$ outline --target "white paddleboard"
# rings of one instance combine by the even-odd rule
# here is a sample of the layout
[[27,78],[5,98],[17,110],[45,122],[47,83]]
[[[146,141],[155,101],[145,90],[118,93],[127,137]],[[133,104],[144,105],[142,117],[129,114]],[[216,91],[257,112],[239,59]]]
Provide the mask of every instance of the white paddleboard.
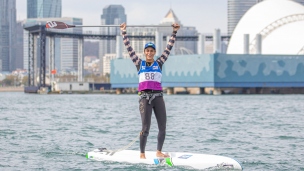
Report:
[[113,161],[118,162],[137,163],[162,165],[175,166],[180,166],[191,167],[197,169],[225,169],[242,170],[242,167],[239,162],[231,158],[223,156],[216,155],[202,154],[193,153],[177,152],[167,152],[171,156],[167,158],[157,158],[155,151],[145,151],[146,159],[139,159],[140,152],[133,150],[125,150],[113,153],[110,152],[104,148],[99,148],[87,153],[86,158],[101,161]]

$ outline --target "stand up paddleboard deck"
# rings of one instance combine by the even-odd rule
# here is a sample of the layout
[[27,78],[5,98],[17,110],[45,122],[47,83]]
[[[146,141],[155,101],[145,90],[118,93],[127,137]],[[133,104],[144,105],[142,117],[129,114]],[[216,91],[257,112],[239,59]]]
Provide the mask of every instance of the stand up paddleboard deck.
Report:
[[195,169],[223,169],[242,170],[242,167],[239,162],[231,158],[223,156],[216,155],[202,154],[192,153],[176,152],[172,152],[168,153],[170,157],[166,158],[156,158],[156,152],[150,151],[145,151],[146,159],[140,159],[139,156],[140,152],[133,150],[124,150],[117,152],[111,152],[103,148],[99,148],[87,153],[86,158],[101,161],[113,161],[117,162],[136,163],[163,165],[174,166],[180,166],[191,167]]

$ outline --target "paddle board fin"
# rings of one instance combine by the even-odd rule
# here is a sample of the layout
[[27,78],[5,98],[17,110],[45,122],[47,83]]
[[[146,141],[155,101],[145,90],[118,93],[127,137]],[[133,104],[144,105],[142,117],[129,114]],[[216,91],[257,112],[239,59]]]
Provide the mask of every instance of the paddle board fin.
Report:
[[170,157],[166,158],[156,158],[155,157],[154,162],[157,166],[158,164],[161,165],[167,165],[171,167],[173,166],[172,159],[173,158]]

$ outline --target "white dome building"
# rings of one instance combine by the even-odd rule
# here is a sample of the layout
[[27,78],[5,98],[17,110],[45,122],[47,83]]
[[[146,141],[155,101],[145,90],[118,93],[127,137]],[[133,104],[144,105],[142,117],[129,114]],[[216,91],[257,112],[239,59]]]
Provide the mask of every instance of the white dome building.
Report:
[[[246,53],[253,54],[291,54],[295,55],[300,54],[304,54],[304,10],[304,6],[300,4],[293,1],[287,0],[267,0],[253,6],[247,12],[241,19],[237,25],[231,37],[227,50],[227,54],[242,54]],[[261,35],[261,42],[257,41],[256,37],[257,33]],[[249,34],[249,42],[247,39],[247,46],[245,39],[245,34]],[[261,51],[258,50],[256,45],[260,43]],[[245,52],[246,46],[249,47],[249,52]]]

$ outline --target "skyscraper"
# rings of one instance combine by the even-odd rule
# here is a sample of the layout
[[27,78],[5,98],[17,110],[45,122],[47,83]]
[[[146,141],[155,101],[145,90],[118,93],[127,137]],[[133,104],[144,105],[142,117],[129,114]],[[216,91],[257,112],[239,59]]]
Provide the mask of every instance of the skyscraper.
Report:
[[[262,0],[228,0],[228,35],[232,35],[234,29],[244,14],[254,5],[258,3],[264,1]],[[291,0],[303,5],[304,5],[304,0]]]
[[16,0],[0,0],[0,61],[1,65],[0,67],[0,71],[11,71],[12,65],[12,61],[15,55],[15,49],[14,51],[16,41],[16,37],[14,33],[15,32],[16,24]]
[[[78,69],[78,55],[79,43],[77,38],[55,38],[55,69],[56,69],[58,73],[77,73]],[[58,18],[53,20],[62,21],[69,24],[76,25],[82,25],[82,19],[80,18],[71,18],[65,17],[60,19]],[[71,33],[82,33],[82,28],[77,27],[79,28],[74,28],[69,31]]]
[[121,5],[107,5],[103,10],[103,14],[101,16],[101,20],[102,24],[109,25],[121,24],[122,22],[126,22],[126,20],[127,16],[126,16],[124,7]]
[[62,9],[62,1],[60,0],[27,0],[27,18],[50,18],[61,17]]
[[292,0],[294,1],[303,5],[304,5],[304,0]]
[[[122,23],[127,21],[127,16],[126,16],[124,7],[121,5],[109,5],[104,8],[103,9],[103,13],[101,16],[101,25],[118,25]],[[100,43],[99,48],[99,52],[100,62],[101,60],[100,66],[103,66],[102,61],[103,56],[108,53],[115,53],[116,51],[116,40],[101,40]],[[120,28],[110,27],[108,28],[101,28],[100,30],[101,34],[118,35],[120,34]],[[100,68],[100,72],[101,71],[104,69]]]
[[245,0],[247,1],[241,0],[228,0],[228,20],[228,35],[232,35],[234,29],[241,18],[252,6],[259,2],[259,0]]
[[21,69],[23,69],[23,53],[24,49],[23,45],[23,36],[24,32],[23,25],[23,21],[17,21],[15,34],[16,36],[16,41],[15,48],[16,46],[15,52],[15,56],[12,61],[12,70]]

